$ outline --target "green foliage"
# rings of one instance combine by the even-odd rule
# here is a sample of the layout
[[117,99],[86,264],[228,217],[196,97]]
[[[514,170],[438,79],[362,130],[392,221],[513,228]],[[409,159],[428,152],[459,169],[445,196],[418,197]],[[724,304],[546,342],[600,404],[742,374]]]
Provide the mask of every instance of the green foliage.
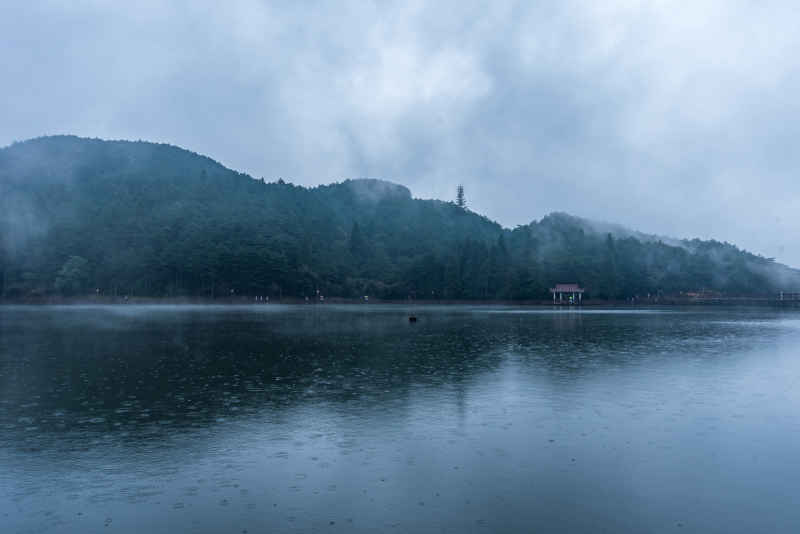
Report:
[[586,221],[558,213],[511,231],[464,208],[462,188],[457,203],[413,199],[405,187],[377,180],[354,180],[308,189],[280,181],[267,183],[225,168],[205,157],[171,146],[137,142],[110,142],[61,136],[36,139],[0,150],[0,293],[12,297],[46,293],[81,294],[99,288],[102,294],[215,297],[228,295],[313,296],[318,289],[325,296],[445,299],[548,299],[548,288],[557,283],[579,283],[598,298],[622,298],[706,289],[732,294],[751,295],[798,288],[798,272],[769,260],[714,241],[665,242],[618,228],[599,228]]
[[72,294],[79,293],[86,290],[89,279],[88,260],[79,256],[70,256],[58,272],[55,281],[55,289],[65,294]]

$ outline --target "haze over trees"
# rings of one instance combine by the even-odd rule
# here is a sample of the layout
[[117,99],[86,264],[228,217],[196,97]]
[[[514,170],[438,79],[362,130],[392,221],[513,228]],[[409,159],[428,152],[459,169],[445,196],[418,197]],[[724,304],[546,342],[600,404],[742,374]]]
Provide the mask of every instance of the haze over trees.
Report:
[[731,295],[763,295],[800,289],[800,272],[723,242],[665,239],[557,213],[511,230],[467,209],[461,186],[455,202],[414,199],[407,187],[379,180],[352,180],[311,188],[255,179],[226,168],[209,158],[170,145],[57,136],[24,141],[0,150],[0,295],[10,298],[57,294],[78,295],[93,293],[150,296],[199,296],[211,298],[232,295],[312,296],[318,290],[326,296],[437,299],[545,299],[555,282],[578,282],[595,298],[622,299],[648,295],[671,295],[704,289]]

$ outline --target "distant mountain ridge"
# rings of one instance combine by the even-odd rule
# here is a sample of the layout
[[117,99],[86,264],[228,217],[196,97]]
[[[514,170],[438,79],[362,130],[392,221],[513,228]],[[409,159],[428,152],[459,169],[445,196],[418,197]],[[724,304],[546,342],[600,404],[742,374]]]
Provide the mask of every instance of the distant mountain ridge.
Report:
[[545,299],[555,282],[576,282],[586,287],[591,297],[618,299],[705,290],[731,295],[757,295],[800,290],[800,272],[719,241],[679,240],[640,233],[615,224],[595,222],[558,212],[512,230],[448,201],[415,199],[405,186],[375,179],[351,180],[307,189],[280,181],[269,183],[229,169],[208,157],[166,144],[53,136],[16,143],[0,150],[0,294],[9,297],[96,292],[156,296],[289,295],[374,296],[391,298],[506,299]]
[[558,219],[567,224],[579,227],[588,233],[592,233],[605,235],[610,233],[617,238],[625,238],[632,237],[643,242],[662,242],[674,246],[685,246],[687,240],[636,231],[619,224],[602,221],[596,221],[572,215],[562,212],[553,212],[547,215],[542,219]]

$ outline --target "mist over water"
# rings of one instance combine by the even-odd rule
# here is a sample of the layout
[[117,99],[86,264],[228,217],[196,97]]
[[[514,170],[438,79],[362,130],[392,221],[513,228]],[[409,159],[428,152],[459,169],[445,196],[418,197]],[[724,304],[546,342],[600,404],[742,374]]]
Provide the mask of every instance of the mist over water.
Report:
[[[3,532],[532,532],[790,532],[800,529],[794,494],[800,470],[796,455],[800,441],[800,313],[767,309],[638,309],[570,311],[508,307],[296,306],[0,307],[0,522]],[[420,319],[409,325],[409,312]]]

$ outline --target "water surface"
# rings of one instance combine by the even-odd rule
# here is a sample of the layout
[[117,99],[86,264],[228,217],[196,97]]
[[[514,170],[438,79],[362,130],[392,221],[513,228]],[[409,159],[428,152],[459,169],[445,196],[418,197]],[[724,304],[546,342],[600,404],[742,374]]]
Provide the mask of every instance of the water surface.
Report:
[[[800,473],[800,314],[767,309],[560,310],[492,307],[306,306],[269,305],[248,307],[0,307],[0,524],[4,533],[353,532],[800,532],[797,486]],[[420,319],[409,325],[410,311]]]

